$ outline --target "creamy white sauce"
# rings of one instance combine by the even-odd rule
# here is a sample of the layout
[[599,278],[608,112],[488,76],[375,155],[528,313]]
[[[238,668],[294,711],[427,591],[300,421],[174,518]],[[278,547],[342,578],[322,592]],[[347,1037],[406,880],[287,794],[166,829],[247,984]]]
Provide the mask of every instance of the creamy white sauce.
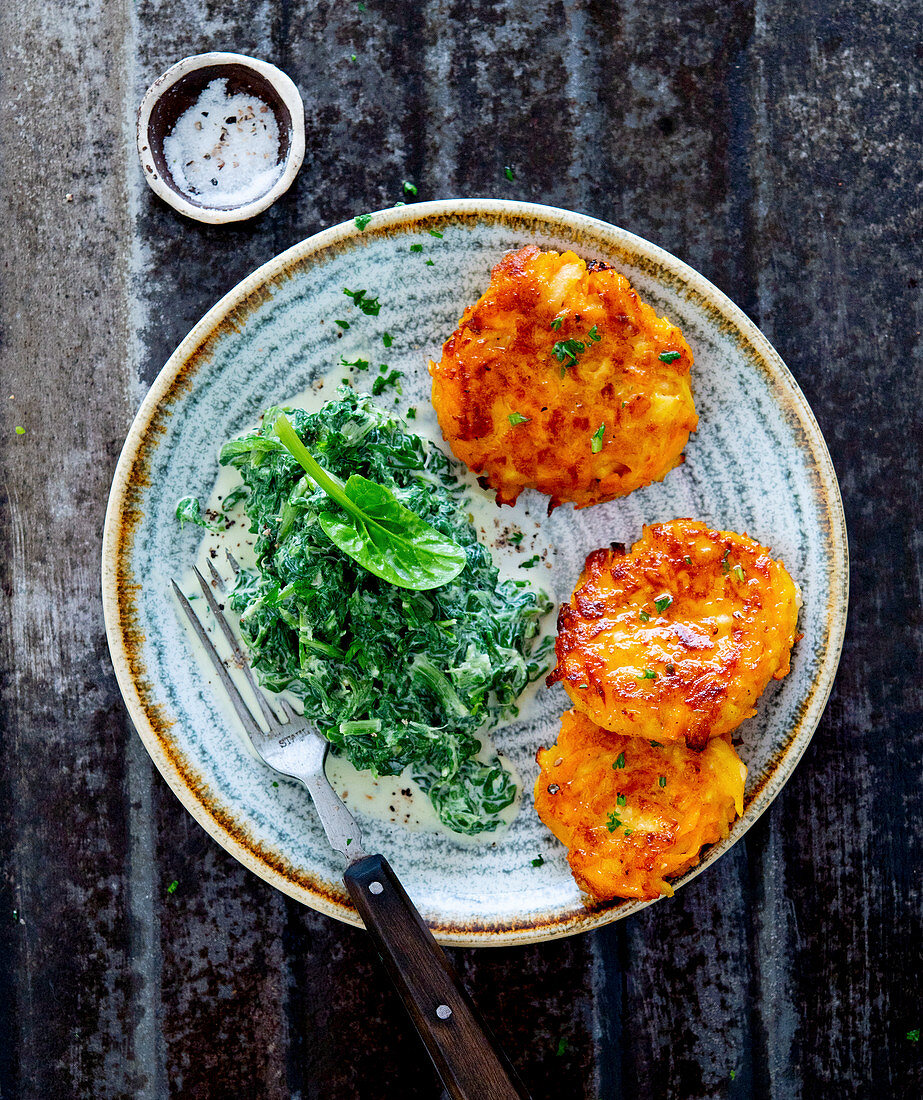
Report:
[[164,140],[163,151],[170,173],[178,189],[188,196],[215,207],[236,206],[258,199],[268,191],[282,174],[285,166],[279,162],[280,139],[278,121],[270,106],[255,96],[242,93],[227,95],[227,79],[220,78],[213,81],[204,89],[197,101],[178,118],[171,133]]
[[[445,828],[428,798],[406,771],[400,776],[373,777],[371,773],[357,771],[344,757],[328,754],[325,771],[333,787],[354,814],[389,821],[408,829],[438,832],[463,845],[495,844],[518,813],[522,795],[522,781],[509,759],[496,749],[486,730],[478,734],[483,746],[477,757],[485,762],[498,757],[512,774],[518,790],[515,801],[500,814],[503,824],[494,832],[468,837]],[[468,471],[455,470],[467,487],[466,505],[481,542],[487,546],[502,578],[531,581],[541,588],[545,572],[552,566],[555,551],[543,533],[541,518],[522,502],[499,513],[492,494],[481,489]],[[253,566],[255,536],[251,534],[240,503],[226,513],[231,522],[229,529],[220,533],[204,532],[195,563],[207,579],[209,559],[231,588],[233,574],[225,552],[230,551],[242,567]],[[337,396],[338,386],[346,378],[359,390],[371,389],[373,374],[337,367],[306,390],[274,403],[315,412]],[[234,468],[222,467],[205,507],[209,513],[222,514],[222,502],[242,481]],[[441,446],[441,434],[433,409],[418,405],[416,420],[408,420],[408,430]],[[529,685],[517,701],[519,718],[527,717],[542,681]],[[239,730],[239,723],[221,688],[215,693],[232,729]],[[246,699],[252,699],[243,676],[232,664],[230,671]],[[182,581],[187,596],[200,590],[191,569]],[[541,636],[554,633],[554,614],[547,615]],[[223,639],[212,632],[220,653],[225,657],[230,652]],[[523,570],[520,563],[539,557],[537,566]],[[212,672],[206,656],[197,654],[205,672]],[[201,618],[207,610],[204,600],[194,605]],[[518,547],[510,543],[509,538],[522,532],[523,538]],[[225,606],[225,614],[236,628],[236,616]],[[201,646],[189,631],[190,642],[200,651]],[[509,723],[503,722],[494,727],[494,732]],[[241,731],[241,742],[248,744]]]

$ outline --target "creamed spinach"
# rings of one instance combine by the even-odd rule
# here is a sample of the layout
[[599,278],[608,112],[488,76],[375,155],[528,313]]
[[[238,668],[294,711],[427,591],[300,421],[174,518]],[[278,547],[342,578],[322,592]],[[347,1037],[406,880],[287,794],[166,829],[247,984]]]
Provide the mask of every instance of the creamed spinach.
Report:
[[[471,835],[497,828],[500,812],[515,799],[515,783],[498,759],[480,761],[478,732],[517,712],[516,699],[528,684],[542,674],[550,641],[536,646],[541,617],[552,607],[546,595],[523,581],[500,580],[487,549],[479,543],[463,506],[464,490],[445,455],[372,404],[368,396],[345,392],[314,415],[298,409],[267,409],[260,428],[224,445],[220,463],[238,468],[247,492],[244,507],[256,540],[256,570],[242,570],[231,597],[254,668],[267,689],[291,691],[303,700],[306,714],[355,767],[381,775],[399,774],[408,766],[447,827]],[[424,592],[404,589],[375,576],[334,545],[321,526],[320,516],[338,507],[305,473],[272,430],[282,411],[323,469],[344,480],[356,474],[389,489],[399,503],[464,549],[465,566],[455,580]]]

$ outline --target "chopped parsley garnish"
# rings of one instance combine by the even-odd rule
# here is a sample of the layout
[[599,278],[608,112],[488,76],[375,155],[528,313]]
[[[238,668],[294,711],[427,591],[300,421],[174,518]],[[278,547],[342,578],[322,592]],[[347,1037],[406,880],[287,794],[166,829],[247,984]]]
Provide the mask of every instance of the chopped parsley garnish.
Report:
[[590,687],[588,683],[581,683],[577,685],[578,689],[582,690],[586,690]]
[[525,417],[524,415],[518,412],[514,412],[508,415],[508,420],[511,426],[530,422],[530,418]]
[[418,187],[409,181],[403,180],[402,186],[404,193],[414,196],[418,195]]
[[654,680],[658,679],[657,674],[653,669],[645,668],[641,674],[640,679],[645,680]]
[[650,621],[650,616],[648,612],[641,610],[639,616],[642,622],[646,622]]
[[504,171],[505,176],[508,181],[514,181],[514,172],[512,166],[505,166]]
[[[372,392],[373,396],[378,396],[383,393],[386,389],[393,386],[398,394],[402,393],[402,388],[398,380],[403,377],[403,373],[396,369],[392,369],[388,375],[381,374],[373,381]],[[387,369],[386,365],[382,365],[382,369]]]
[[537,554],[531,558],[526,561],[520,563],[518,568],[531,568],[538,564],[540,560],[540,556]]
[[658,780],[660,788],[665,788],[667,780],[665,776],[661,775]]
[[171,895],[175,892],[178,886],[178,880],[173,880],[167,888],[167,893]]
[[559,330],[563,322],[563,317],[557,317],[550,323],[550,327],[555,330]]
[[278,789],[279,785],[278,781],[272,781],[272,786]]
[[520,531],[512,534],[508,537],[508,542],[512,545],[518,547],[522,542],[524,538],[524,533]]
[[[602,338],[598,333],[596,324],[587,333],[587,344],[577,339],[572,339],[555,343],[551,352],[561,365],[561,374],[563,378],[567,368],[576,365],[579,357],[592,343],[599,342]],[[559,328],[562,319],[555,319],[551,324],[551,328]]]
[[566,341],[559,341],[555,343],[552,349],[552,353],[559,363],[563,364],[562,369],[562,378],[565,370],[569,367],[577,364],[579,355],[584,351],[586,347],[584,343],[575,339],[571,339]]
[[620,819],[618,816],[616,811],[612,811],[607,818],[607,828],[610,833],[614,833],[622,824]]
[[622,806],[626,805],[627,800],[625,795],[620,793],[617,797],[616,801],[618,806]]
[[441,239],[444,237],[444,232],[433,229],[431,229],[428,231],[431,236]]
[[565,1037],[560,1037],[554,1054],[558,1057],[562,1057],[568,1047],[568,1041]]
[[689,555],[685,555],[683,560],[684,560],[687,565],[691,565],[692,564],[692,560],[690,556]]
[[406,414],[407,419],[412,420],[416,419],[417,411],[415,407],[409,407]]
[[340,319],[335,319],[334,323],[342,328],[342,329],[347,330],[351,327],[348,321]]
[[658,613],[661,613],[672,604],[673,600],[672,595],[665,593],[655,599],[654,603]]
[[539,867],[543,865],[545,861],[541,855],[540,855],[531,861],[531,865],[534,867]]
[[426,266],[435,266],[434,260],[428,259],[425,263]]
[[658,742],[654,740],[650,740],[649,743],[651,747],[662,747],[662,743]]
[[[365,229],[368,226],[372,219],[372,215],[367,213],[358,216],[354,218],[354,225],[361,231]],[[355,55],[353,55],[353,60],[355,60]]]
[[345,366],[354,368],[360,370],[368,370],[370,366],[369,361],[359,358],[352,361],[348,361],[341,357],[340,364]]
[[732,1081],[735,1080],[736,1076],[736,1070],[731,1068],[730,1073],[730,1078]]
[[24,435],[26,430],[23,426],[15,426],[15,433],[18,435]]
[[633,833],[634,830],[631,828],[625,828],[624,831],[624,836],[626,837],[630,837]]
[[623,769],[625,766],[625,755],[623,751],[619,755],[613,765],[613,769]]
[[742,582],[745,580],[745,576],[743,568],[740,564],[737,564],[733,567],[732,572],[737,579]]
[[352,291],[347,288],[343,288],[343,293],[351,298],[354,304],[364,313],[371,316],[377,316],[380,311],[380,304],[377,297],[367,297],[367,292],[364,290]]
[[603,444],[603,438],[605,431],[605,424],[601,424],[597,430],[593,435],[591,439],[591,449],[594,454],[598,453],[602,450]]
[[671,363],[681,357],[681,353],[677,351],[664,351],[659,354],[659,360],[665,363]]
[[721,570],[722,574],[726,575],[730,573],[731,567],[728,559],[730,552],[730,548],[725,550],[725,552],[721,559]]
[[908,1041],[915,1042],[919,1042],[921,1033],[921,1029],[919,1028],[908,1030],[906,1037]]
[[419,243],[410,246],[410,251],[412,252],[419,253],[423,251],[423,245]]
[[393,344],[393,336],[389,333],[386,332],[382,334],[382,340],[383,344],[386,348],[390,348]]

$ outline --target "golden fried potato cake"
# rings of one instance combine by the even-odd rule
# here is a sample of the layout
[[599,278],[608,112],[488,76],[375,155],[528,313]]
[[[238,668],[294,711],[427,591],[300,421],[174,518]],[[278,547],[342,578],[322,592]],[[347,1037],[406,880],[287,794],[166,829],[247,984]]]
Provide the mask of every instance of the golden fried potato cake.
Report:
[[568,848],[568,862],[579,886],[597,898],[653,898],[674,893],[666,878],[678,875],[698,863],[702,847],[726,837],[736,816],[742,813],[746,769],[727,737],[714,738],[701,753],[681,745],[652,743],[642,738],[625,737],[600,728],[578,711],[565,712],[557,744],[536,754],[541,769],[535,788],[535,806],[542,823]]
[[625,278],[601,262],[587,264],[572,252],[561,254],[530,245],[508,255],[494,268],[488,290],[466,312],[444,347],[441,362],[429,364],[433,380],[432,398],[442,430],[454,453],[495,490],[497,503],[513,504],[524,487],[533,487],[550,496],[549,510],[568,500],[580,508],[625,495],[663,477],[681,461],[683,448],[698,423],[688,379],[693,356],[680,330],[640,300]]
[[575,705],[596,723],[617,733],[662,741],[684,741],[691,747],[701,749],[709,739],[724,734],[755,713],[756,702],[771,678],[782,679],[790,670],[790,652],[794,642],[800,595],[782,562],[772,560],[771,552],[745,535],[713,530],[689,518],[646,527],[631,551],[604,549],[591,553],[569,604],[559,610],[556,666],[547,683],[562,682]]

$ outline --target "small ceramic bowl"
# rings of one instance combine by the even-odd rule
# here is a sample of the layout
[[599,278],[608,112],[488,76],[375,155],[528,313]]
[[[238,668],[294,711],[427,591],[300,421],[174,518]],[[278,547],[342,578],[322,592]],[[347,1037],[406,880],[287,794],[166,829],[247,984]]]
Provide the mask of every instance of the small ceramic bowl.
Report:
[[[141,103],[138,114],[137,145],[146,180],[154,192],[186,217],[212,224],[242,221],[263,212],[290,187],[302,163],[305,150],[304,111],[301,97],[293,81],[275,66],[261,60],[234,53],[214,52],[187,57],[173,66],[150,86]],[[182,117],[197,103],[210,86],[223,79],[227,97],[243,95],[252,97],[271,111],[278,134],[274,159],[260,178],[265,180],[265,190],[251,182],[237,193],[232,188],[222,188],[211,201],[207,191],[198,192],[182,179],[177,163],[170,160],[164,149]]]

